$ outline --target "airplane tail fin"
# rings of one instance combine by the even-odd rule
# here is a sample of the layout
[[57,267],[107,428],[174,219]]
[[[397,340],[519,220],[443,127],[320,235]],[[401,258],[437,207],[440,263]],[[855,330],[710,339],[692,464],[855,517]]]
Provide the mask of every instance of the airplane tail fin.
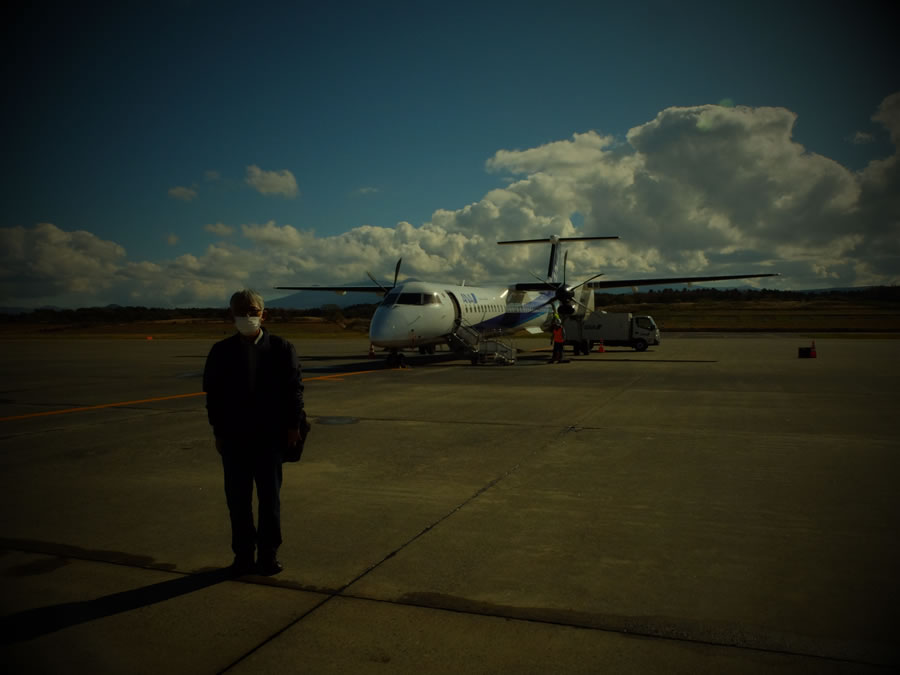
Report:
[[618,239],[618,236],[596,236],[574,237],[562,237],[554,235],[547,238],[522,240],[517,240],[501,241],[496,243],[501,245],[543,243],[550,243],[551,247],[547,273],[547,281],[550,283],[556,283],[560,281],[559,274],[559,258],[560,244],[565,242]]

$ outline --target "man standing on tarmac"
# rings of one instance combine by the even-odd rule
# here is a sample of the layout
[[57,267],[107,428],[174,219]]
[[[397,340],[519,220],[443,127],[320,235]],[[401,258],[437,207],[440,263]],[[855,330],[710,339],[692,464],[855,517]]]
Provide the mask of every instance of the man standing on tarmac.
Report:
[[[270,333],[260,325],[267,318],[262,297],[253,290],[241,290],[231,296],[230,309],[238,333],[213,345],[206,362],[203,380],[209,420],[214,432],[216,449],[222,457],[225,491],[232,529],[233,572],[242,574],[254,571],[254,554],[258,551],[255,572],[273,576],[284,568],[275,556],[282,541],[280,518],[280,494],[283,454],[302,441],[300,429],[306,429],[301,371],[294,346],[289,342]],[[255,482],[258,496],[258,528],[253,526],[253,487]]]

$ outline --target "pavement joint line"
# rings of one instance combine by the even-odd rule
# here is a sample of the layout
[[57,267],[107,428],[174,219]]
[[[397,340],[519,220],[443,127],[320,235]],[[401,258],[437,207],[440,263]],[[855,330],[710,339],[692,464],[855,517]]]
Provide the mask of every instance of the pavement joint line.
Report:
[[[424,419],[419,419],[411,417],[369,417],[354,415],[355,418],[361,421],[374,422],[411,422],[419,424],[439,424],[471,426],[504,427],[522,428],[525,424],[523,421],[517,421],[511,422],[500,420],[480,420],[474,421],[470,420]],[[540,422],[527,425],[539,428],[555,427],[558,425],[550,423]],[[316,418],[321,416],[307,411],[310,417]]]
[[[737,642],[714,641],[686,636],[677,637],[660,632],[638,631],[624,627],[606,626],[520,615],[515,612],[492,612],[458,608],[434,603],[420,603],[394,599],[385,599],[345,593],[346,589],[376,569],[416,540],[518,469],[522,461],[504,474],[493,480],[447,514],[430,525],[378,562],[372,565],[337,590],[310,589],[299,585],[277,583],[277,579],[266,577],[267,581],[248,579],[248,575],[225,578],[224,581],[262,586],[283,590],[325,596],[312,607],[220,671],[222,675],[335,598],[377,603],[403,607],[413,607],[435,611],[516,621],[616,634],[625,636],[721,648],[748,650],[761,653],[791,656],[873,667],[894,668],[897,664],[873,662],[814,653],[748,645]],[[64,554],[5,545],[2,550],[84,562],[158,572],[184,578],[195,576],[204,572],[224,571],[228,568],[193,571],[185,571],[113,560],[98,556]],[[566,429],[560,435],[571,430]]]
[[343,594],[346,590],[365,577],[471,503],[486,492],[517,471],[527,461],[533,457],[539,452],[554,444],[559,438],[570,432],[571,427],[566,427],[559,431],[550,442],[540,445],[511,467],[491,480],[445,514],[427,526],[408,540],[368,567],[342,586],[337,589],[300,616],[287,624],[220,671],[218,675],[224,674],[248,658],[274,640],[279,636],[308,617],[333,599],[339,597],[350,597]]
[[181,575],[190,575],[196,572],[186,572],[167,568],[163,566],[143,565],[112,559],[97,555],[89,555],[70,550],[55,552],[51,550],[54,544],[49,544],[43,548],[39,547],[29,548],[7,541],[0,540],[0,550],[9,551],[33,555],[39,555],[63,559],[112,565],[137,569],[142,569],[160,572],[164,572]]
[[728,649],[738,649],[768,654],[790,656],[872,667],[889,668],[896,668],[898,664],[892,663],[879,663],[815,653],[749,645],[733,642],[716,641],[686,636],[679,637],[659,632],[633,630],[626,627],[607,626],[557,620],[548,618],[522,616],[514,612],[497,612],[479,611],[475,609],[463,609],[437,604],[411,602],[400,599],[384,599],[346,594],[341,598],[405,607],[412,607],[471,616],[477,616],[559,627],[608,633],[631,637]]
[[[137,570],[144,570],[169,574],[184,577],[194,576],[205,573],[227,570],[229,566],[205,568],[188,571],[168,567],[164,565],[142,564],[109,558],[98,555],[89,555],[72,551],[56,552],[51,551],[52,544],[45,548],[31,548],[5,543],[0,540],[0,551],[14,552],[30,555],[37,555],[53,558],[121,567]],[[231,576],[227,581],[268,587],[295,592],[300,592],[331,597],[337,592],[333,590],[303,586],[302,584],[284,581],[279,582],[276,578],[253,574]]]
[[348,588],[365,577],[444,521],[519,468],[521,461],[504,473],[493,479],[451,510],[379,560],[371,565],[297,618],[293,620],[219,672],[220,675],[229,671],[282,634],[308,617],[333,599],[339,597],[349,597],[343,595]]

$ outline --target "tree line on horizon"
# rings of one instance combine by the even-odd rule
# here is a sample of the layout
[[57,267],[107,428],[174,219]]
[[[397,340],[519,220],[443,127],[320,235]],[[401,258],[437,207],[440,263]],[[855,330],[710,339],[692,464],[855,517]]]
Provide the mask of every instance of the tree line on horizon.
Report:
[[[677,289],[667,288],[636,293],[595,293],[595,305],[604,307],[619,305],[692,302],[798,301],[825,300],[840,302],[900,302],[900,286],[876,286],[856,289],[831,289],[824,291],[786,291],[770,289],[735,289],[697,288]],[[0,314],[0,323],[79,323],[83,324],[195,319],[230,321],[227,308],[215,307],[171,308],[109,305],[102,307],[89,307],[74,309],[42,308],[21,312]],[[340,306],[333,304],[324,305],[316,308],[300,309],[273,307],[267,309],[271,321],[281,322],[304,317],[318,317],[330,321],[349,319],[370,319],[379,303]]]
[[816,299],[853,302],[900,302],[900,286],[871,286],[869,287],[799,291],[768,289],[721,289],[704,287],[651,289],[645,292],[631,293],[595,293],[595,303],[602,306],[631,304],[722,301],[742,302],[767,300],[774,301],[806,301]]
[[[0,314],[0,323],[77,323],[81,324],[100,323],[127,323],[153,321],[196,319],[200,320],[230,322],[229,309],[220,307],[165,308],[157,307],[108,305],[100,307],[87,307],[75,309],[51,308],[38,308],[34,310]],[[306,317],[319,317],[331,321],[336,320],[360,318],[371,318],[377,303],[355,305],[343,308],[336,305],[325,305],[315,308],[302,309],[280,308],[266,308],[270,321],[288,321],[292,319]]]

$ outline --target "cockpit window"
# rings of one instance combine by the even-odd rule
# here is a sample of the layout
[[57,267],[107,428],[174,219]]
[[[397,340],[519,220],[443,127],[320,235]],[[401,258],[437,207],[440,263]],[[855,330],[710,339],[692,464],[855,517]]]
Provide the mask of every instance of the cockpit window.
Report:
[[416,305],[441,304],[441,300],[438,293],[406,293],[392,290],[384,298],[381,305],[389,307],[396,304],[405,305]]

